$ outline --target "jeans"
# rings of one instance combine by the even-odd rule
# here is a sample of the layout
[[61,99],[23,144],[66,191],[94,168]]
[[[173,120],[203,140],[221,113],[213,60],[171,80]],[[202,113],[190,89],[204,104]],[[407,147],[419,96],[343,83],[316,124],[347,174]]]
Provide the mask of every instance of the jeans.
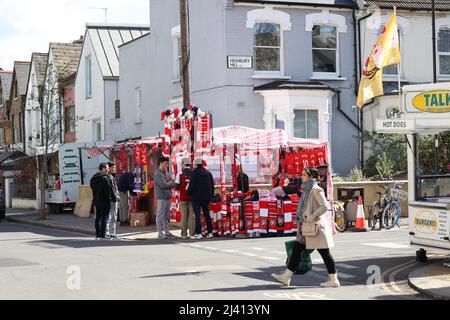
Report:
[[107,220],[110,212],[111,202],[107,202],[103,204],[97,204],[95,205],[96,209],[96,218],[95,223],[96,237],[99,238],[105,238],[106,236],[106,232]]
[[202,234],[201,225],[201,210],[202,210],[206,220],[208,234],[211,234],[213,231],[212,222],[210,214],[210,203],[209,201],[205,202],[198,202],[192,201],[192,205],[195,215],[195,231],[196,235],[198,235]]
[[107,222],[106,233],[107,235],[116,236],[117,234],[116,230],[117,224],[117,217],[118,203],[116,202],[111,202],[111,206]]
[[[301,256],[302,251],[306,249],[306,246],[296,241],[294,244],[291,256],[289,262],[287,268],[294,273],[300,262]],[[332,256],[331,257],[330,249],[317,249],[322,258],[327,268],[328,274],[336,274],[336,269],[335,262]]]
[[194,213],[191,202],[188,202],[180,201],[180,207],[182,214],[182,231],[181,233],[182,237],[187,237],[188,233],[188,228],[189,230],[189,235],[191,236],[195,235],[195,218]]
[[159,235],[162,235],[163,230],[167,236],[169,232],[170,210],[171,203],[171,199],[166,199],[168,200],[158,200],[157,203],[157,207],[156,224]]

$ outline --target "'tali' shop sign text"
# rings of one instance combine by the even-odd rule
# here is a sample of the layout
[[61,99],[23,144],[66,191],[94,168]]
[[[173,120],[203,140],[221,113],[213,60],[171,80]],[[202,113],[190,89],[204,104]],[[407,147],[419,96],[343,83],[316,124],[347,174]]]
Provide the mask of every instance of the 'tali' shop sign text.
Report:
[[[450,112],[450,90],[437,90],[433,91],[426,91],[422,93],[412,92],[407,95],[407,111],[411,113],[423,112],[430,113],[446,113]],[[411,98],[410,107],[408,102]]]

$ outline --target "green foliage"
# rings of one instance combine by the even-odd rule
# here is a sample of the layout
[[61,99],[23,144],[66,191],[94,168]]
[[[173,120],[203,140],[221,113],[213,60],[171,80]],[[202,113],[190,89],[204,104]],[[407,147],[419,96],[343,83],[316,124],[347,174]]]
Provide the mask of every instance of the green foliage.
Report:
[[365,162],[364,174],[371,179],[387,179],[390,177],[405,174],[407,171],[407,143],[404,135],[399,135],[393,134],[389,135],[379,134],[375,132],[369,132],[365,131],[362,137],[363,141],[368,143],[369,147],[365,148],[371,151],[371,155]]
[[363,171],[360,169],[356,167],[352,169],[348,176],[344,177],[338,176],[333,177],[333,182],[349,182],[366,181],[367,179],[364,175]]

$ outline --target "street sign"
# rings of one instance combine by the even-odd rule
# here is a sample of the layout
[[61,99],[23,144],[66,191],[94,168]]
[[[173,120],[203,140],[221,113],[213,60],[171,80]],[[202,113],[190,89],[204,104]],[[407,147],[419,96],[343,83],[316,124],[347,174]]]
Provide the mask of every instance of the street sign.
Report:
[[405,109],[406,113],[417,114],[428,114],[426,115],[435,114],[450,114],[450,90],[431,90],[429,91],[414,91],[406,92],[405,97]]
[[376,130],[379,133],[410,133],[414,131],[415,129],[415,122],[414,120],[406,119],[377,119]]
[[252,69],[253,67],[253,57],[251,56],[228,56],[228,68],[233,69]]

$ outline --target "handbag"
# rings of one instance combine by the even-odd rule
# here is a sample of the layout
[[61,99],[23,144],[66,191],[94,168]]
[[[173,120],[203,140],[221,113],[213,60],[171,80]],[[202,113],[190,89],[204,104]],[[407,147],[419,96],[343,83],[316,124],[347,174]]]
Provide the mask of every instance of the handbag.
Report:
[[303,222],[302,227],[302,235],[306,237],[316,237],[319,233],[319,227],[316,222]]

